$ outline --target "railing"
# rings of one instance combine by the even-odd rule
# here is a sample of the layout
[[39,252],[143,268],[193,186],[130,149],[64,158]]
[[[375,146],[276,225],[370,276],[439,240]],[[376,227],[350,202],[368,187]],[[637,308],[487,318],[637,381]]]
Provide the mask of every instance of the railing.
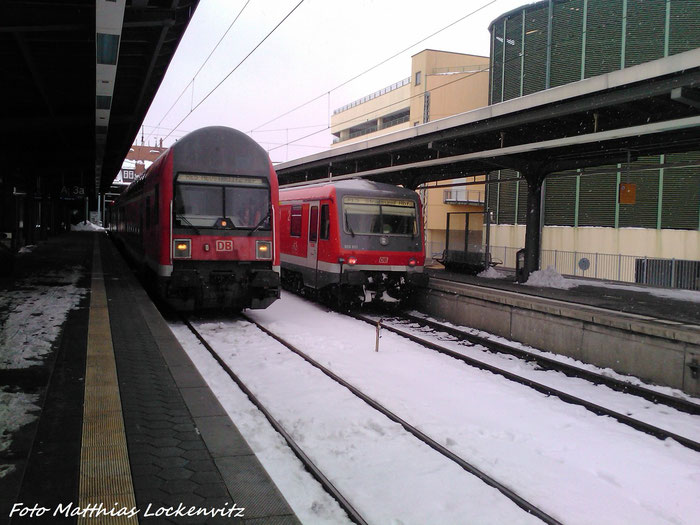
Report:
[[366,96],[354,101],[339,108],[333,111],[333,115],[335,115],[356,106],[378,97],[409,84],[412,78],[408,77],[404,79],[384,88]]
[[[655,258],[617,254],[606,254],[590,252],[551,250],[542,250],[540,258],[540,268],[551,266],[561,275],[650,285],[658,287],[696,290],[700,290],[700,261]],[[516,266],[516,253],[521,248],[497,246],[490,246],[491,259],[501,261],[498,267],[508,270],[514,270]],[[430,242],[426,247],[427,263],[432,263],[434,257],[440,257],[445,248],[444,242]]]
[[433,74],[439,75],[440,74],[463,73],[472,73],[484,71],[489,71],[489,64],[479,64],[477,65],[471,65],[456,67],[458,66],[448,67],[441,67],[433,69]]
[[410,120],[410,115],[405,115],[397,118],[383,120],[380,129],[384,129],[395,126]]
[[443,203],[447,204],[450,203],[456,203],[483,204],[485,201],[485,192],[476,190],[467,190],[463,188],[451,188],[443,191]]
[[377,126],[376,125],[372,126],[371,126],[355,131],[349,133],[349,138],[353,138],[371,133],[377,131]]

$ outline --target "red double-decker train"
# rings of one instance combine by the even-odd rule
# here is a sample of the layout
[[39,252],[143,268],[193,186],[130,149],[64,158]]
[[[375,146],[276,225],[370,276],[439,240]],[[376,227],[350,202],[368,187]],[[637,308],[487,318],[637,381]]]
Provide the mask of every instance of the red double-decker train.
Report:
[[420,198],[414,191],[390,185],[358,179],[284,189],[280,190],[281,223],[280,221],[282,282],[284,287],[295,291],[315,290],[327,301],[349,307],[372,301],[396,302],[406,299],[417,285],[426,285],[427,277],[423,272],[425,259]]
[[276,226],[279,222],[278,181],[268,155],[255,141],[239,131],[225,127],[206,127],[188,134],[163,153],[115,202],[110,211],[110,233],[119,241],[140,268],[155,278],[159,295],[178,310],[214,308],[267,308],[280,294],[278,234]]

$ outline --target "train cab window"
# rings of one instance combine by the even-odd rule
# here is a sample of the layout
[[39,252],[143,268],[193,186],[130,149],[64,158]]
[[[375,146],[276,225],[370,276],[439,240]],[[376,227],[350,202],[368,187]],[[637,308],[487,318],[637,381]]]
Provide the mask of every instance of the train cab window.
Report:
[[302,205],[296,205],[291,207],[290,222],[290,236],[297,237],[301,237],[302,211]]
[[183,227],[206,228],[226,228],[256,230],[271,230],[270,190],[265,179],[252,177],[197,174],[180,174],[176,180],[174,202],[175,225]]
[[382,208],[382,223],[383,233],[387,233],[407,235],[415,235],[417,232],[417,225],[415,207],[402,206],[384,205]]
[[225,216],[231,219],[237,228],[247,228],[270,229],[270,209],[268,192],[266,188],[227,187],[225,190]]
[[316,242],[318,238],[318,221],[319,217],[318,212],[318,206],[312,206],[310,210],[309,229],[309,242]]
[[328,240],[330,232],[330,224],[329,205],[324,203],[321,207],[320,240]]
[[352,235],[359,234],[378,234],[413,235],[417,234],[416,204],[411,200],[365,198],[361,197],[346,197],[343,201],[344,230]]

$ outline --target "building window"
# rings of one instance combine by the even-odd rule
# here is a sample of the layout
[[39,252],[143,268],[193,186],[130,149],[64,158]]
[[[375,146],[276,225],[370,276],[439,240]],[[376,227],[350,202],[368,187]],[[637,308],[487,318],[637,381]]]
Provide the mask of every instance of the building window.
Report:
[[421,84],[421,71],[419,71],[415,73],[415,85],[417,86]]

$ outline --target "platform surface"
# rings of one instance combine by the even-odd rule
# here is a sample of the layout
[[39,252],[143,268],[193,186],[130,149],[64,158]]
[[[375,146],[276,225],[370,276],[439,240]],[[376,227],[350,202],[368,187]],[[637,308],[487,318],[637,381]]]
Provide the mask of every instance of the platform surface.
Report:
[[[581,284],[568,289],[529,286],[515,282],[513,273],[504,273],[504,278],[496,279],[486,278],[454,272],[450,272],[440,268],[429,268],[425,271],[432,277],[517,293],[606,309],[621,313],[625,313],[678,322],[690,325],[700,325],[700,291],[682,291],[648,287],[642,285],[588,280],[591,284]],[[586,279],[576,278],[576,283],[586,283]]]
[[[33,320],[57,315],[48,308],[26,314],[34,298],[58,288],[71,288],[55,276],[67,273],[80,276],[71,289],[78,290],[76,303],[58,323],[61,331],[48,352],[25,367],[4,366],[0,371],[0,414],[6,415],[19,398],[31,401],[27,422],[9,432],[11,443],[6,448],[0,445],[0,523],[99,523],[103,521],[66,515],[75,509],[94,505],[112,513],[135,514],[135,518],[110,519],[110,523],[247,523],[299,524],[290,507],[204,381],[106,234],[71,232],[44,242],[17,258],[14,275],[0,279],[0,354],[16,341],[18,330],[31,331],[36,322],[16,321],[21,310]],[[39,516],[26,510],[36,506],[50,509]],[[29,347],[40,334],[26,340]]]

